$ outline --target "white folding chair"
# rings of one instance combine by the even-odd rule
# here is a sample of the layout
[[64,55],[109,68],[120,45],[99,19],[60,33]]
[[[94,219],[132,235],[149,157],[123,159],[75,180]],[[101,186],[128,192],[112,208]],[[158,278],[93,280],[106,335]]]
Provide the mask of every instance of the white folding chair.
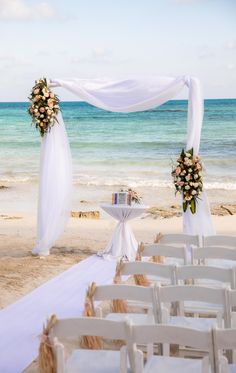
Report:
[[192,254],[193,265],[194,264],[206,264],[213,265],[219,267],[226,267],[230,268],[232,267],[236,267],[236,250],[233,249],[228,247],[214,246],[206,246],[208,247],[196,248],[198,249],[193,249]]
[[[117,284],[113,285],[105,285],[97,286],[94,294],[93,299],[96,302],[101,302],[109,300],[117,300],[134,301],[146,304],[145,308],[148,309],[148,313],[108,313],[105,317],[106,319],[116,321],[122,321],[128,318],[135,324],[152,324],[158,322],[157,306],[156,297],[155,284],[149,287],[121,284]],[[104,317],[103,310],[101,306],[96,306],[96,315],[100,317]]]
[[120,272],[121,276],[141,275],[145,275],[150,282],[157,282],[161,284],[170,284],[174,285],[176,283],[175,278],[175,266],[173,265],[168,265],[156,263],[139,261],[134,261],[136,262],[124,262]]
[[86,318],[64,319],[59,319],[50,332],[49,337],[54,346],[54,351],[57,369],[57,373],[75,373],[79,372],[88,373],[125,373],[130,370],[128,368],[126,347],[122,347],[121,351],[105,350],[74,349],[69,357],[65,358],[65,350],[64,346],[60,341],[61,339],[74,340],[81,336],[97,336],[114,340],[114,339],[127,341],[129,329],[126,322],[116,322],[97,318],[85,317]]
[[[227,292],[228,290],[224,288],[216,288],[194,285],[177,285],[175,286],[156,287],[157,295],[158,314],[161,314],[161,322],[170,324],[195,328],[203,330],[208,330],[214,326],[222,327],[222,321],[224,321],[224,325],[226,328],[229,324],[228,299]],[[184,301],[195,303],[198,308],[201,306],[202,302],[213,306],[213,310],[216,304],[220,309],[216,314],[216,318],[202,317],[195,317],[185,316],[182,310],[184,310]],[[170,309],[170,304],[175,304],[181,303],[181,306],[176,307],[176,315],[171,315]]]
[[[152,326],[148,325],[139,325],[135,326],[132,326],[132,336],[127,345],[131,345],[130,350],[134,357],[136,369],[136,373],[154,373],[158,372],[163,373],[195,373],[200,372],[205,373],[209,373],[210,366],[213,373],[214,371],[214,364],[213,351],[212,334],[211,330],[207,331],[197,330],[184,327],[165,325],[156,325]],[[207,354],[204,358],[198,359],[163,356],[150,356],[145,366],[142,352],[137,349],[137,344],[148,344],[146,343],[171,344],[186,345],[190,347],[199,349]]]
[[146,257],[161,256],[165,257],[165,264],[187,264],[187,250],[185,246],[172,246],[161,244],[153,243],[155,244],[144,244],[142,251],[142,257]]
[[202,237],[197,235],[191,235],[182,233],[174,234],[168,233],[170,234],[166,234],[162,235],[161,234],[157,235],[158,243],[163,245],[168,245],[180,247],[184,247],[186,250],[186,263],[191,261],[191,252],[193,247],[200,247],[202,244]]
[[[236,361],[235,357],[236,347],[236,329],[220,329],[214,328],[213,331],[213,344],[214,348],[215,368],[215,372],[218,373],[223,373],[236,372]],[[233,359],[232,363],[228,363],[228,359],[226,357],[223,353],[224,350],[230,350],[233,352],[232,355]]]
[[207,246],[205,247],[212,246],[218,246],[227,247],[236,248],[236,236],[226,235],[212,235],[210,236],[203,236],[203,246]]
[[[188,265],[175,268],[176,274],[176,280],[178,285],[189,284],[195,285],[199,285],[217,287],[223,287],[235,289],[235,269],[231,268],[223,268],[207,266],[197,265]],[[210,314],[215,315],[220,312],[221,313],[223,312],[222,305],[215,304],[215,305],[203,302],[199,303],[186,301],[188,302],[184,302],[184,312],[194,313],[195,317],[198,314]]]

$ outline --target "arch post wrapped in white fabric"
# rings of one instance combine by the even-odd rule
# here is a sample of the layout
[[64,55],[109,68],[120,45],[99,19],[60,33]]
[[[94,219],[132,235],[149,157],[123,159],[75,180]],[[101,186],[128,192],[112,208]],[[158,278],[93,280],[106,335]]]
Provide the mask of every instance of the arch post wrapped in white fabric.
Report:
[[[176,96],[185,86],[189,88],[188,111],[187,138],[186,149],[193,148],[196,155],[199,151],[203,114],[203,103],[200,84],[197,78],[184,76],[176,77],[162,77],[152,76],[143,78],[119,80],[105,79],[56,79],[50,81],[50,87],[62,87],[74,93],[79,99],[97,107],[108,111],[125,113],[142,111],[151,109],[161,105]],[[61,113],[58,117],[59,123],[54,125],[50,132],[46,134],[42,140],[41,153],[38,223],[38,234],[36,247],[32,250],[34,254],[45,255],[49,254],[50,249],[62,233],[65,227],[70,209],[72,186],[71,158],[68,140]],[[185,233],[190,234],[209,235],[215,233],[205,192],[203,192],[197,206],[197,211],[194,215],[188,209],[183,215],[183,228]]]

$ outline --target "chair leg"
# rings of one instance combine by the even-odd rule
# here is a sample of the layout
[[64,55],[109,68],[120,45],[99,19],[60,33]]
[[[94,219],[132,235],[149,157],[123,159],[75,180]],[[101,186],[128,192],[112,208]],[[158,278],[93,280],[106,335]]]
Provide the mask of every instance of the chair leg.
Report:
[[138,350],[136,350],[135,355],[135,373],[143,373],[143,355],[142,351]]
[[127,368],[128,370],[127,363],[127,348],[126,346],[122,346],[120,350],[120,373],[127,373]]

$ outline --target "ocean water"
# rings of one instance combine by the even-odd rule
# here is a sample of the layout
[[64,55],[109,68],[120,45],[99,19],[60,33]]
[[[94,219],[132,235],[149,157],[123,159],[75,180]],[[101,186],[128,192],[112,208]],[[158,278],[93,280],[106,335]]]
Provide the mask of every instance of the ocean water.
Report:
[[[155,109],[144,112],[125,114],[112,113],[101,110],[82,102],[65,102],[61,104],[63,116],[68,133],[72,152],[74,181],[75,185],[107,186],[128,185],[132,187],[148,187],[171,186],[172,182],[170,174],[172,163],[185,145],[186,135],[187,109],[187,100],[171,101]],[[200,150],[205,169],[204,176],[206,189],[217,189],[236,190],[236,100],[230,99],[205,100],[205,110]],[[36,183],[38,179],[40,144],[40,136],[31,123],[27,110],[28,103],[0,103],[0,184],[9,183]]]

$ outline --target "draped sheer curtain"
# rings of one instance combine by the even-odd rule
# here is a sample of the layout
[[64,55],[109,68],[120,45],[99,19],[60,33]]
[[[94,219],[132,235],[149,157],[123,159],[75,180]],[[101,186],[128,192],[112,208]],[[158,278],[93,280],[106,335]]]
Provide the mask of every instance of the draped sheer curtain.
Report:
[[[194,148],[194,153],[198,154],[199,150],[203,115],[203,103],[200,84],[197,78],[185,76],[181,76],[176,78],[151,76],[146,78],[117,80],[107,79],[56,79],[50,81],[50,87],[62,87],[75,94],[79,99],[99,108],[109,111],[125,113],[142,111],[151,109],[161,105],[176,96],[186,85],[189,89],[188,106],[187,140],[186,149]],[[33,254],[48,255],[52,246],[62,233],[66,225],[69,214],[72,190],[71,155],[67,135],[61,113],[58,117],[59,124],[55,124],[51,131],[44,136],[41,147],[40,180],[38,214],[38,229],[37,244],[33,250]],[[183,228],[185,233],[192,234],[203,234],[208,235],[214,233],[208,202],[204,191],[197,205],[197,211],[194,215],[188,210],[183,215]]]

